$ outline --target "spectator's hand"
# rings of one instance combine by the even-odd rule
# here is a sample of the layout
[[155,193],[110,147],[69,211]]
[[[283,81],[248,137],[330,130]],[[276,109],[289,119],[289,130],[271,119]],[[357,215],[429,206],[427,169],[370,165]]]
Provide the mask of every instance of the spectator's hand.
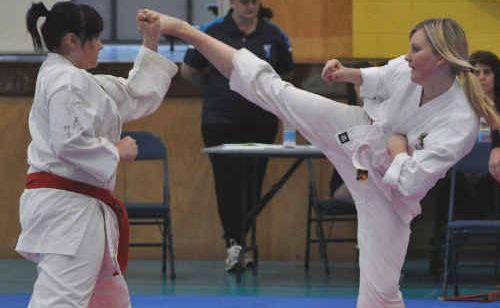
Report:
[[489,166],[489,171],[493,178],[498,182],[500,182],[500,148],[498,147],[492,149],[490,153]]
[[138,29],[142,36],[143,40],[143,45],[151,49],[156,51],[158,46],[158,42],[160,35],[160,23],[158,14],[150,14],[146,12],[149,11],[144,9],[138,11],[136,18]]
[[160,30],[161,34],[174,36],[178,38],[180,34],[185,27],[190,27],[188,23],[177,18],[162,14],[153,10],[147,9],[142,9],[138,15],[139,20],[147,20],[149,21],[154,20],[158,20],[160,25]]
[[120,161],[132,161],[136,159],[138,152],[138,150],[135,139],[131,138],[130,136],[126,136],[115,144],[116,147],[119,153]]
[[328,82],[332,81],[343,82],[348,82],[352,83],[356,85],[361,85],[362,81],[361,73],[359,69],[355,68],[344,67],[340,62],[340,61],[336,59],[331,60],[327,61],[323,69],[321,76],[324,81]]
[[391,157],[391,159],[394,159],[396,155],[400,154],[401,153],[407,152],[408,143],[406,137],[403,135],[397,134],[393,134],[387,141],[386,146],[389,153]]

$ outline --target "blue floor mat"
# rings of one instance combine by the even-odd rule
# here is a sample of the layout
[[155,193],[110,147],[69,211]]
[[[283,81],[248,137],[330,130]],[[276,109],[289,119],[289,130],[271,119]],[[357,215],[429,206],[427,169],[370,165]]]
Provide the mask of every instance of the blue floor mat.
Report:
[[[174,307],[178,308],[199,307],[237,307],[241,308],[252,307],[294,308],[313,307],[344,307],[342,308],[355,307],[356,302],[354,298],[324,297],[284,297],[264,296],[260,297],[248,296],[176,296],[154,295],[149,296],[135,295],[132,298],[132,307],[137,308]],[[449,308],[453,307],[474,308],[487,308],[500,307],[500,302],[487,303],[467,302],[445,302],[437,300],[419,299],[405,299],[406,308]],[[1,307],[12,308],[17,308],[26,307],[29,300],[29,295],[24,294],[14,295],[8,294],[6,295],[0,295],[0,303]]]

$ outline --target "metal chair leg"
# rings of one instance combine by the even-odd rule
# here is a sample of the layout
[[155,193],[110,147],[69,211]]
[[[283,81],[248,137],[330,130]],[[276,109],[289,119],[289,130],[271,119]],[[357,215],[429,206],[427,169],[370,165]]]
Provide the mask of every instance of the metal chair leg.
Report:
[[167,241],[166,242],[166,246],[168,249],[169,256],[168,257],[170,265],[170,279],[173,280],[176,278],[175,263],[175,257],[173,245],[172,224],[171,226],[170,212],[169,214],[166,223],[166,227],[165,229],[167,230],[166,237]]
[[444,262],[442,285],[442,289],[441,296],[446,298],[447,294],[448,282],[449,278],[450,252],[450,247],[451,235],[449,230],[447,230],[446,233],[445,247]]
[[325,267],[325,273],[328,277],[330,274],[330,272],[328,260],[326,243],[322,224],[322,218],[323,218],[321,213],[317,213],[317,220],[318,218],[317,225],[317,234],[319,241],[320,255]]
[[458,252],[457,247],[454,247],[454,252],[455,252],[453,256],[453,270],[454,288],[454,296],[459,296],[459,272]]
[[500,232],[497,232],[496,241],[496,249],[495,268],[495,276],[497,280],[500,279],[499,273],[500,257]]
[[163,228],[162,237],[162,274],[165,275],[167,271],[166,259],[167,251],[167,241],[168,229],[168,225],[166,222],[166,218],[164,218]]

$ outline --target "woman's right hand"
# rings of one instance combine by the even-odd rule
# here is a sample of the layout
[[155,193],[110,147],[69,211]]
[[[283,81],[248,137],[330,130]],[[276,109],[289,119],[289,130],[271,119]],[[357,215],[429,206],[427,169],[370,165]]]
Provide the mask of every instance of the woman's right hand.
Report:
[[138,150],[137,145],[135,139],[129,136],[127,136],[122,139],[118,141],[115,145],[119,153],[120,161],[133,161],[137,158]]
[[336,59],[332,59],[328,61],[327,61],[323,68],[321,76],[323,80],[327,82],[334,81],[344,81],[340,78],[342,78],[342,72],[345,68],[340,62],[340,61]]
[[324,81],[329,82],[333,81],[342,82],[350,82],[360,86],[361,82],[361,74],[359,69],[345,67],[341,64],[339,60],[335,59],[330,59],[332,60],[327,61],[322,71],[321,77]]
[[392,161],[398,154],[403,153],[408,153],[408,142],[406,136],[398,134],[394,134],[389,137],[389,138],[386,143],[386,147]]

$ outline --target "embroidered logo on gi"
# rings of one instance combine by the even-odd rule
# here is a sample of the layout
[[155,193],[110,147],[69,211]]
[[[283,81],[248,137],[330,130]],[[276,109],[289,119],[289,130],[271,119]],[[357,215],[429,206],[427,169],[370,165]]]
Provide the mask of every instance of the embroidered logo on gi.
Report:
[[272,44],[265,44],[263,45],[264,51],[264,55],[267,60],[270,60],[271,58],[271,52]]
[[422,150],[424,147],[424,140],[427,135],[427,133],[421,133],[417,139],[417,142],[414,147],[417,150]]
[[338,137],[341,144],[343,144],[349,142],[350,140],[347,132],[343,132],[343,133],[338,134]]
[[358,169],[356,169],[356,180],[361,181],[366,181],[368,178],[368,170]]

